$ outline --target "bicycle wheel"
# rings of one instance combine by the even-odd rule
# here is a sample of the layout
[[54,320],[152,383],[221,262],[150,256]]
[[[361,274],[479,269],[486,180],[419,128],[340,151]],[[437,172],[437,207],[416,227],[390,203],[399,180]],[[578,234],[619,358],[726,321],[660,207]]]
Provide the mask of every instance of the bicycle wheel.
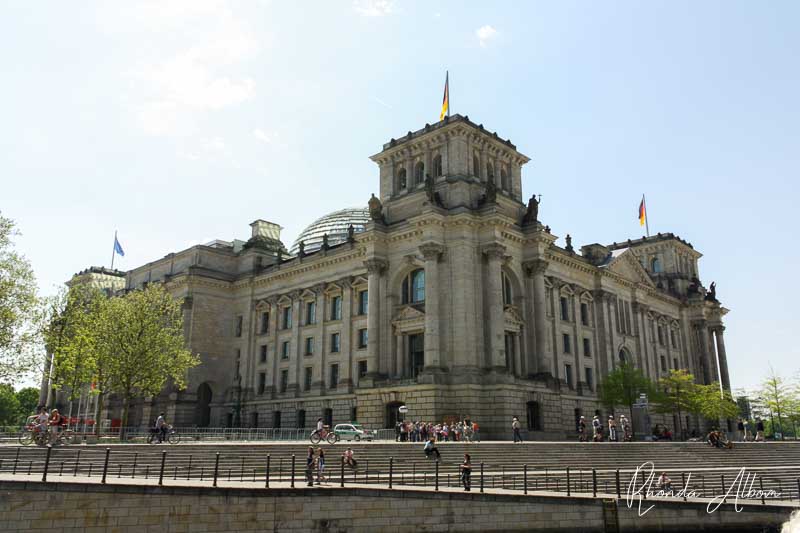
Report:
[[34,434],[30,431],[25,431],[19,435],[19,443],[23,446],[28,446],[34,443]]
[[320,437],[319,433],[316,431],[311,433],[310,440],[312,444],[318,444],[320,441]]
[[329,444],[336,444],[340,439],[340,437],[336,434],[332,432],[333,433],[329,433],[326,439]]
[[75,435],[73,431],[71,430],[65,430],[61,435],[60,440],[62,444],[66,444],[67,445],[72,444],[75,440]]
[[178,433],[174,432],[170,432],[168,435],[167,440],[169,444],[173,444],[173,445],[181,443],[180,442],[180,436]]

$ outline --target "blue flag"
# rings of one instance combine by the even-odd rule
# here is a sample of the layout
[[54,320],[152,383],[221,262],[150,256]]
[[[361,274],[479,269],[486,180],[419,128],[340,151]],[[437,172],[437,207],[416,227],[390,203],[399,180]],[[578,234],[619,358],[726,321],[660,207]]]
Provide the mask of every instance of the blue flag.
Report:
[[115,252],[121,256],[124,256],[125,254],[115,234],[115,239],[114,248]]

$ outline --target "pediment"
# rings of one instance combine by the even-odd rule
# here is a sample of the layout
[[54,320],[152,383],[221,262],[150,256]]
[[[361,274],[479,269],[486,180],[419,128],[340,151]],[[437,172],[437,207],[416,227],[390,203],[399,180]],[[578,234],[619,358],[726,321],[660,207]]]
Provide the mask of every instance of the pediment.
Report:
[[407,306],[402,308],[400,312],[394,317],[393,322],[403,322],[417,320],[424,320],[425,316],[424,312],[414,307],[410,306]]
[[368,280],[362,276],[354,276],[351,282],[351,286],[354,287],[366,285],[368,284]]
[[608,266],[609,270],[633,282],[642,283],[654,288],[655,285],[650,277],[629,249],[627,250],[613,259]]
[[261,299],[256,303],[255,308],[258,311],[268,311],[270,307],[270,302],[269,302],[265,299]]

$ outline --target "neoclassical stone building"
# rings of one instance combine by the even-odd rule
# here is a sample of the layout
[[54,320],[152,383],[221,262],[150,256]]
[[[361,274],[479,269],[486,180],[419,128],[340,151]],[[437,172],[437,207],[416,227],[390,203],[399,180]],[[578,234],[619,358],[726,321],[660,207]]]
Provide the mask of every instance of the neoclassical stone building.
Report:
[[522,168],[529,160],[513,144],[462,116],[456,115],[389,142],[372,159],[379,168],[379,195],[372,198],[368,209],[321,219],[303,233],[315,237],[311,247],[296,241],[291,255],[280,239],[280,226],[263,220],[254,221],[249,241],[218,241],[171,254],[125,273],[128,290],[159,282],[184,303],[186,336],[190,348],[201,355],[202,364],[190,372],[188,388],[143,401],[136,416],[147,422],[162,408],[177,425],[309,427],[321,416],[334,423],[355,419],[369,427],[392,427],[399,405],[407,405],[409,419],[438,420],[468,415],[481,423],[483,434],[506,435],[512,415],[519,416],[532,438],[561,438],[574,431],[574,417],[601,409],[596,396],[598,380],[626,359],[655,379],[676,368],[687,368],[702,382],[718,381],[730,389],[722,325],[725,309],[698,280],[699,253],[689,243],[670,233],[608,245],[590,244],[575,252],[568,235],[563,243],[539,220],[537,201],[522,202]]

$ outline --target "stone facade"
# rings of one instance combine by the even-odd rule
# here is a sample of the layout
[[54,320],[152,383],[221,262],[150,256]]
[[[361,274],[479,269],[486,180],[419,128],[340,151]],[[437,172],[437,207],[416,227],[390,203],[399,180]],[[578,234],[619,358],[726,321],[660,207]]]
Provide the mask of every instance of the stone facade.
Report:
[[125,273],[127,290],[158,282],[184,301],[187,342],[202,357],[202,365],[190,371],[188,388],[143,401],[133,414],[144,424],[160,409],[177,425],[310,426],[321,416],[334,423],[355,419],[371,427],[392,427],[397,405],[406,404],[411,419],[436,420],[467,415],[480,422],[484,436],[506,434],[511,415],[519,416],[534,438],[561,438],[574,430],[574,417],[600,409],[596,393],[598,380],[625,359],[655,379],[675,368],[686,368],[706,384],[717,380],[730,389],[722,320],[726,311],[698,279],[699,252],[671,232],[609,245],[589,244],[576,253],[568,236],[563,244],[539,218],[535,198],[526,205],[522,197],[522,167],[529,159],[512,144],[460,114],[388,142],[372,159],[379,166],[379,196],[370,200],[370,222],[343,242],[292,256],[285,250],[278,225],[256,220],[250,241],[216,242],[171,254]]

